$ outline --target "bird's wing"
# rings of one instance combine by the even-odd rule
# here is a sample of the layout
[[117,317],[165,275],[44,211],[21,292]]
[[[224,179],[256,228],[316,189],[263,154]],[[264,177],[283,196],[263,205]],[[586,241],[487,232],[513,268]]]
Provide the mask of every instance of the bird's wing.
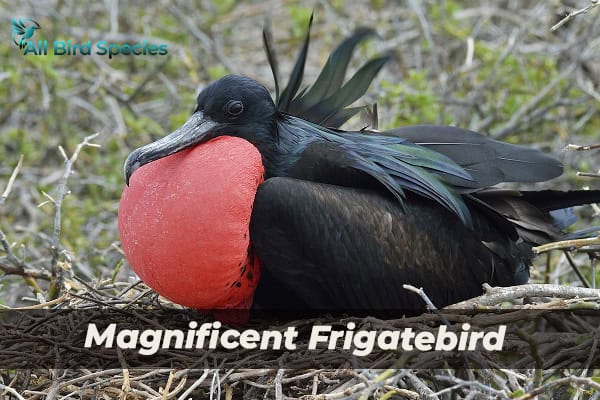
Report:
[[311,15],[308,31],[289,78],[288,83],[279,96],[279,74],[276,54],[273,48],[270,30],[266,28],[263,32],[264,45],[274,77],[276,89],[276,104],[279,111],[302,118],[321,125],[331,127],[339,127],[364,107],[347,107],[364,95],[368,87],[380,70],[391,57],[389,53],[368,61],[344,84],[344,80],[351,57],[356,47],[367,39],[377,35],[371,28],[359,28],[356,32],[345,39],[330,55],[326,63],[315,82],[308,88],[301,89],[304,69],[309,46],[310,32],[312,21]]
[[256,304],[268,308],[305,307],[334,310],[347,309],[423,309],[422,299],[403,289],[401,284],[410,284],[422,288],[438,307],[478,295],[484,282],[494,285],[508,285],[520,282],[527,271],[527,257],[519,253],[519,248],[483,218],[475,217],[475,230],[469,230],[461,224],[453,223],[455,217],[437,204],[424,199],[406,203],[407,212],[403,212],[397,202],[375,191],[329,185],[290,178],[270,178],[259,187],[254,203],[250,229],[251,242],[261,263],[261,279],[255,298]]
[[[577,218],[569,207],[600,202],[600,190],[558,191],[554,190],[534,191],[520,191],[501,189],[489,189],[474,194],[473,197],[484,203],[494,210],[502,215],[512,222],[516,228],[520,237],[533,244],[540,245],[552,241],[560,240],[566,238],[561,231],[575,223]],[[589,230],[582,230],[573,236],[579,237],[594,234],[597,228]]]
[[550,211],[562,209],[569,207],[600,202],[600,190],[583,190],[567,191],[544,190],[540,191],[519,191],[520,195],[527,201],[544,211]]
[[458,181],[452,182],[452,178],[448,176],[448,181],[458,188],[467,192],[474,191],[503,182],[539,182],[551,179],[558,176],[562,173],[562,165],[558,160],[535,149],[497,141],[475,132],[455,127],[426,125],[404,127],[383,132],[379,134],[404,138],[411,142],[445,155],[464,168],[473,178],[471,182]]
[[12,27],[13,33],[17,35],[21,35],[25,33],[26,29],[25,24],[20,19],[18,20],[13,19],[12,22]]
[[298,118],[289,118],[277,127],[281,130],[287,129],[285,136],[290,136],[296,131],[309,131],[312,136],[320,137],[305,148],[286,176],[294,177],[319,182],[355,186],[354,180],[357,171],[372,178],[381,184],[403,204],[406,190],[410,191],[435,201],[456,214],[466,226],[471,226],[470,213],[460,195],[447,184],[446,177],[451,177],[457,181],[468,181],[472,177],[453,161],[444,155],[416,145],[398,137],[370,135],[348,132],[341,134],[318,126]]

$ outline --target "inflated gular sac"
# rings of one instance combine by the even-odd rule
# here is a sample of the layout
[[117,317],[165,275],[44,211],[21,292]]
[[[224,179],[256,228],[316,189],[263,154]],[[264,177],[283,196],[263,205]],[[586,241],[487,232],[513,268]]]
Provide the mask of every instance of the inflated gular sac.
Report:
[[176,303],[193,308],[209,309],[249,308],[260,274],[259,265],[250,248],[249,225],[256,190],[264,179],[264,170],[258,150],[250,143],[240,138],[225,136],[152,162],[138,169],[123,192],[118,212],[118,226],[124,252],[131,266],[143,281],[158,293]]

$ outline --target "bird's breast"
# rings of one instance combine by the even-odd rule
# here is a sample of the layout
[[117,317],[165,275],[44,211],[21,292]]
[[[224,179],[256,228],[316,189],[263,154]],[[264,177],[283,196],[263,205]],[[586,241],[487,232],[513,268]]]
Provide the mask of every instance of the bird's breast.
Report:
[[123,193],[119,207],[118,224],[123,249],[131,266],[143,281],[161,295],[178,304],[200,309],[249,308],[260,274],[258,260],[251,255],[249,225],[254,199],[258,186],[263,182],[264,170],[258,150],[247,141],[234,137],[220,137],[206,143],[147,164],[135,172]]

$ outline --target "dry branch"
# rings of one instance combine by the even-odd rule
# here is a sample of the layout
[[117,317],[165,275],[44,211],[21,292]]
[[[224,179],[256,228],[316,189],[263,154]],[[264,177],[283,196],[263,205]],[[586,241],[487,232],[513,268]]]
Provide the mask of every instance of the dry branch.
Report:
[[579,171],[575,174],[578,176],[588,177],[595,178],[600,178],[600,173],[593,173],[581,172]]
[[600,0],[589,0],[590,4],[585,7],[581,9],[575,10],[569,13],[557,23],[550,28],[550,31],[553,32],[555,31],[575,17],[581,14],[587,13],[593,9],[600,5]]
[[[15,396],[16,399],[21,400],[25,400],[15,389],[5,385],[4,386],[1,382],[0,384],[0,390],[7,392],[14,396]],[[1,392],[0,392],[1,395],[3,393]]]
[[484,295],[451,305],[444,309],[470,309],[484,306],[492,306],[507,302],[513,301],[527,297],[546,297],[565,298],[569,299],[574,298],[596,298],[600,300],[600,289],[596,289],[547,284],[526,284],[526,285],[503,287],[491,287],[484,285],[486,292]]
[[584,145],[568,144],[565,149],[565,150],[584,151],[592,150],[596,149],[600,149],[600,144],[590,145]]
[[0,205],[3,205],[10,193],[12,189],[14,183],[22,165],[23,160],[24,156],[22,155],[21,155],[18,162],[11,175],[4,191],[0,197]]
[[590,246],[595,246],[600,245],[600,235],[599,237],[579,239],[560,241],[546,244],[532,248],[532,251],[537,254],[543,253],[548,251],[557,250],[568,250],[579,249]]
[[591,388],[596,391],[600,390],[600,384],[596,382],[590,378],[585,378],[574,376],[569,376],[567,377],[558,379],[550,382],[546,384],[534,389],[527,393],[515,399],[520,400],[529,400],[535,398],[541,394],[546,393],[555,393],[556,390],[549,391],[553,389],[557,386],[569,385],[572,386],[579,386],[579,385]]
[[53,205],[55,210],[53,233],[51,239],[51,254],[50,271],[51,281],[47,296],[52,299],[57,296],[63,285],[63,270],[58,265],[61,252],[60,247],[62,220],[62,207],[65,196],[68,194],[67,187],[68,182],[73,170],[73,165],[77,160],[81,151],[85,147],[100,147],[96,144],[90,142],[97,137],[100,133],[95,133],[84,138],[82,142],[77,145],[71,157],[68,157],[62,146],[58,147],[59,152],[63,158],[65,166],[64,171],[59,181],[57,189],[57,194],[55,198],[43,193]]

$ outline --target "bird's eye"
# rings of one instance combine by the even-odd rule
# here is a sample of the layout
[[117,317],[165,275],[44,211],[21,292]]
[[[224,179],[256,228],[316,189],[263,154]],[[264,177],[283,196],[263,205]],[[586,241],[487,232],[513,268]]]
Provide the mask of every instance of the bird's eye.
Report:
[[241,101],[235,100],[230,100],[225,106],[225,110],[227,114],[230,118],[234,118],[239,116],[243,111],[244,109],[243,104]]

